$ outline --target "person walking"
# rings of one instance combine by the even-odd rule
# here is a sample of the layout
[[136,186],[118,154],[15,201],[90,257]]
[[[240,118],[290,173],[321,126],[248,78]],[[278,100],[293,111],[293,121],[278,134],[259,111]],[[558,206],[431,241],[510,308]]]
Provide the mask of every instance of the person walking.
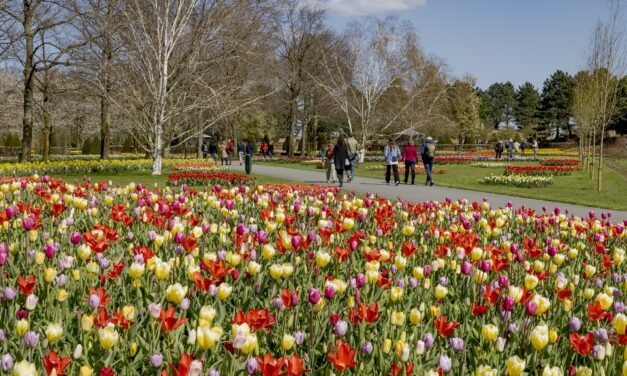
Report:
[[499,158],[500,160],[503,150],[503,144],[501,141],[497,141],[496,145],[495,146],[495,151],[497,161]]
[[538,144],[537,139],[534,139],[533,145],[532,145],[534,153],[534,158],[537,158],[538,150]]
[[394,176],[395,185],[400,185],[400,180],[398,170],[398,163],[401,157],[401,153],[399,148],[396,144],[392,138],[388,138],[388,143],[384,149],[384,155],[386,162],[386,171],[385,175],[386,185],[389,185],[391,176],[391,173],[393,170]]
[[217,164],[218,149],[218,145],[216,141],[215,140],[211,140],[209,147],[209,152],[215,164]]
[[249,139],[245,148],[245,170],[246,174],[250,174],[252,168],[253,160],[254,146],[253,144]]
[[349,155],[350,167],[347,171],[348,181],[351,182],[354,178],[354,172],[357,161],[358,154],[357,153],[358,148],[358,144],[356,140],[353,136],[353,132],[349,132],[348,137],[346,141],[347,146]]
[[332,153],[334,165],[336,170],[337,177],[339,182],[339,187],[343,187],[343,176],[344,170],[349,168],[350,164],[348,149],[344,137],[340,135],[337,141]]
[[520,147],[522,156],[525,156],[525,149],[527,148],[527,144],[525,140],[522,140],[521,144],[520,142]]
[[508,158],[511,159],[513,158],[514,147],[514,143],[512,139],[509,139],[508,143],[507,144],[508,154]]
[[226,142],[224,142],[221,147],[221,164],[225,166],[225,162],[228,166],[228,143]]
[[205,141],[202,145],[202,150],[201,148],[203,159],[206,159],[208,156],[209,150],[209,146]]
[[265,141],[263,141],[261,147],[261,153],[263,157],[264,161],[269,155],[269,144]]
[[434,186],[432,175],[432,169],[434,161],[435,156],[436,146],[432,138],[428,136],[426,140],[422,146],[420,151],[421,157],[425,170],[427,176],[425,184],[426,185]]
[[234,143],[232,139],[229,139],[227,142],[226,146],[227,154],[227,165],[231,165],[233,157],[233,153]]
[[244,158],[245,144],[240,140],[237,146],[238,155],[239,163],[240,161],[240,166],[242,166],[244,162]]
[[404,148],[401,158],[405,164],[405,174],[404,183],[408,185],[408,177],[411,170],[411,185],[415,184],[415,168],[417,160],[418,155],[417,150],[412,139],[410,139],[407,144]]
[[325,160],[326,174],[326,183],[334,183],[337,179],[337,175],[334,162],[333,155],[334,147],[332,143],[329,143],[327,148],[323,156]]

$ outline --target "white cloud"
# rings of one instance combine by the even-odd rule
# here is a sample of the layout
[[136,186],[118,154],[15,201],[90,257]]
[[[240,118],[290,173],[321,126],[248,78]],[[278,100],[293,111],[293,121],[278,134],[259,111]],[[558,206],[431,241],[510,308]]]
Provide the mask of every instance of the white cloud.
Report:
[[426,5],[427,0],[319,0],[319,4],[331,12],[337,12],[349,16],[375,15],[391,11],[400,11],[409,10],[416,7]]

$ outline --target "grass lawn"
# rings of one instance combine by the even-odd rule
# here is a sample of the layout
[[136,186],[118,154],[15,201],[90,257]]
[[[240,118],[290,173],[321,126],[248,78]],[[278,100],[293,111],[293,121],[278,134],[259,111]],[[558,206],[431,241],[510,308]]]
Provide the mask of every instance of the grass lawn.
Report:
[[[167,175],[173,172],[169,169],[164,169],[162,175],[158,176],[152,176],[150,170],[110,172],[70,175],[54,175],[55,177],[63,179],[68,182],[73,183],[78,183],[82,182],[84,177],[90,178],[93,184],[99,181],[110,182],[124,186],[132,182],[136,183],[140,183],[146,186],[155,186],[162,188],[166,186],[167,182]],[[250,175],[256,177],[256,182],[260,184],[296,184],[299,183],[295,181],[253,174]],[[203,187],[193,186],[197,190]]]
[[[610,161],[604,171],[604,188],[602,192],[596,192],[596,180],[589,180],[583,171],[575,172],[568,176],[555,176],[553,184],[547,187],[534,189],[480,184],[478,180],[491,174],[499,175],[503,174],[503,168],[484,168],[471,166],[467,164],[449,165],[436,165],[435,169],[445,169],[447,173],[434,175],[435,184],[442,186],[516,196],[617,210],[627,210],[627,178],[612,168],[617,165],[625,165],[625,160]],[[366,166],[381,166],[382,162],[367,162],[357,167],[356,172],[357,176],[384,179],[384,171],[367,171]],[[259,162],[262,164],[319,171],[323,175],[325,170],[319,169],[312,165],[304,165],[299,163],[279,164]],[[424,183],[425,175],[418,175],[415,180],[420,183]],[[525,163],[514,163],[518,165],[532,165],[537,163],[527,162]],[[404,176],[400,176],[402,181]]]

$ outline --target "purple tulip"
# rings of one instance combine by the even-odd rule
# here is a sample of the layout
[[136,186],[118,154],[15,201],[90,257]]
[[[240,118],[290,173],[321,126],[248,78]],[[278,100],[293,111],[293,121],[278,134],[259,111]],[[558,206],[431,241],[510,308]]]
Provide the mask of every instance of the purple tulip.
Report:
[[510,296],[506,296],[504,299],[504,301],[503,308],[507,311],[512,311],[514,308],[515,304],[515,300]]
[[468,275],[472,274],[472,268],[473,268],[471,263],[467,261],[464,261],[461,266],[461,271],[464,275]]
[[463,351],[464,347],[464,343],[463,339],[455,337],[450,339],[450,345],[453,350],[459,352]]
[[24,230],[28,231],[32,230],[35,224],[35,222],[32,216],[25,217],[22,222],[22,226]]
[[184,298],[179,305],[180,308],[184,310],[187,310],[189,308],[190,304],[190,302],[188,298]]
[[355,281],[356,279],[356,286],[357,288],[361,288],[365,285],[366,281],[365,275],[361,273],[360,273],[356,276]]
[[609,337],[607,330],[604,328],[600,328],[595,331],[595,336],[596,340],[602,343],[606,343],[608,341]]
[[75,245],[80,243],[82,239],[82,235],[78,232],[73,232],[70,237],[70,243]]
[[334,298],[336,292],[335,288],[331,285],[327,285],[324,290],[325,297],[330,300]]
[[159,368],[162,364],[163,358],[162,354],[158,353],[155,353],[150,356],[150,364],[154,367]]
[[310,303],[314,305],[318,303],[319,302],[321,297],[320,292],[318,289],[314,288],[310,288],[308,291],[308,299]]
[[452,367],[452,362],[450,358],[448,356],[444,355],[440,355],[438,359],[438,365],[441,370],[446,373],[450,371]]
[[361,345],[361,352],[366,355],[370,355],[371,354],[373,350],[373,346],[371,342],[368,341]]
[[426,350],[432,348],[435,340],[432,334],[428,332],[423,335],[422,340],[424,342]]
[[99,296],[95,294],[91,294],[89,297],[89,306],[92,308],[97,308],[100,304],[100,298]]
[[5,287],[3,290],[3,297],[7,300],[13,300],[16,296],[16,290],[10,287]]
[[23,319],[27,317],[28,317],[29,313],[24,309],[20,308],[16,313],[16,318],[19,320]]
[[3,354],[0,358],[0,366],[2,370],[6,372],[13,368],[14,362],[13,357],[9,354]]
[[37,346],[39,342],[39,334],[33,331],[29,331],[24,334],[23,340],[27,347],[33,348]]
[[248,360],[246,364],[246,368],[247,372],[251,375],[257,373],[258,363],[255,357],[248,359]]
[[348,325],[346,321],[340,320],[335,325],[334,329],[335,335],[339,336],[340,337],[344,336],[347,332],[348,328]]
[[303,343],[304,343],[305,338],[305,334],[303,332],[299,331],[297,331],[294,335],[295,339],[295,343],[298,345],[300,345]]
[[4,342],[6,339],[6,334],[4,330],[0,329],[0,342]]
[[277,310],[279,310],[283,308],[283,303],[281,297],[277,297],[275,298],[274,298],[272,303],[274,308]]
[[536,314],[537,310],[537,303],[530,301],[528,301],[526,305],[526,313],[531,316]]
[[413,288],[416,288],[418,285],[418,280],[416,278],[412,277],[409,280],[409,286]]

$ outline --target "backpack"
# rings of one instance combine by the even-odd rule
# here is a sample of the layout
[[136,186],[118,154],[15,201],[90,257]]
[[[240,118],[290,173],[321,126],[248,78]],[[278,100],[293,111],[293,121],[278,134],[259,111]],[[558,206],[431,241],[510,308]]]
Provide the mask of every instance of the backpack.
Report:
[[434,158],[435,156],[435,144],[431,143],[426,144],[425,153],[428,158]]

